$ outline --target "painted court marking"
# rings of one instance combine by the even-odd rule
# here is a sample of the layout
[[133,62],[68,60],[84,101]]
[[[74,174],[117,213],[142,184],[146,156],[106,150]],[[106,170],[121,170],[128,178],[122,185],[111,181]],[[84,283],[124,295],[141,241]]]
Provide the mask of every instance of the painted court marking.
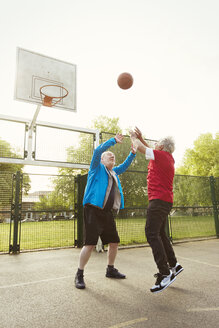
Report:
[[213,311],[219,311],[219,307],[215,307],[211,308],[198,308],[188,309],[187,312],[201,312],[208,311],[206,312]]
[[10,288],[23,286],[30,285],[34,284],[47,282],[57,280],[68,278],[72,278],[72,275],[68,275],[70,276],[64,276],[56,278],[52,278],[48,279],[39,280],[28,282],[21,283],[17,284],[8,285],[0,286],[0,289]]
[[191,262],[196,262],[197,263],[206,265],[219,268],[219,265],[215,264],[211,264],[206,262],[195,260],[196,259],[187,258],[180,256],[176,256],[179,258],[190,261]]
[[[74,278],[74,274],[71,275],[63,276],[55,278],[47,278],[49,279],[38,280],[27,282],[15,284],[7,285],[0,286],[0,289],[2,289],[18,287],[32,285],[34,284],[47,282],[52,281],[65,279],[72,278],[72,279]],[[88,275],[91,274],[96,274],[100,272],[100,271],[96,272],[92,272],[88,273]]]
[[125,322],[117,324],[113,326],[108,327],[111,328],[120,328],[129,326],[140,322],[143,322],[149,319],[145,317],[142,318],[140,318]]

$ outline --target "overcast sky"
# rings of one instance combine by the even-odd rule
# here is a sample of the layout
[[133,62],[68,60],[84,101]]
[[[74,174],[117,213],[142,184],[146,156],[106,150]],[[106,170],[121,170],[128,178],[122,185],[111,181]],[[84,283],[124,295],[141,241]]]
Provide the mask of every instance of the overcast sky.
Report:
[[[29,118],[32,118],[36,109],[36,105],[14,101],[14,90],[16,66],[16,48],[20,47],[77,65],[77,113],[42,107],[38,119],[58,123],[82,127],[90,127],[90,121],[100,115],[119,118],[122,129],[138,126],[148,139],[158,139],[167,135],[173,136],[176,142],[175,160],[178,166],[186,149],[191,147],[200,134],[210,132],[214,134],[219,131],[219,18],[219,0],[75,0],[1,0],[0,23],[1,38],[0,83],[1,104],[0,114]],[[131,73],[134,79],[134,87],[125,91],[119,88],[116,81],[119,74],[125,71]]]

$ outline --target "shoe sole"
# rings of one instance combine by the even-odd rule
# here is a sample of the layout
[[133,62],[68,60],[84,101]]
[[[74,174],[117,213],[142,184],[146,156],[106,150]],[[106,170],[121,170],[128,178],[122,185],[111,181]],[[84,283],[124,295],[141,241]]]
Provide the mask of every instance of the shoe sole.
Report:
[[153,294],[161,292],[164,290],[173,283],[176,279],[175,275],[174,278],[165,286],[163,288],[156,291],[149,290],[153,293]]
[[126,279],[126,275],[125,277],[115,277],[106,275],[107,278],[118,279]]
[[85,286],[76,286],[76,285],[74,286],[78,289],[85,289]]
[[175,277],[185,269],[183,268],[182,267],[179,271],[174,274],[175,276]]

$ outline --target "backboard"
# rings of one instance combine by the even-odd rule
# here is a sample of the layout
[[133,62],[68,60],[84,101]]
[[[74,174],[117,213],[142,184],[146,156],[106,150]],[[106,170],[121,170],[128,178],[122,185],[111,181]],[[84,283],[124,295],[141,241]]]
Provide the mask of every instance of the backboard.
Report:
[[[17,48],[17,67],[14,98],[17,100],[37,104],[37,105],[42,104],[42,101],[40,93],[40,88],[46,85],[53,85],[54,87],[49,87],[47,91],[48,96],[55,97],[62,97],[63,88],[68,89],[68,95],[63,98],[60,102],[54,105],[55,108],[72,111],[76,111],[76,65],[27,50],[21,48]],[[56,86],[60,86],[64,88],[55,87]]]

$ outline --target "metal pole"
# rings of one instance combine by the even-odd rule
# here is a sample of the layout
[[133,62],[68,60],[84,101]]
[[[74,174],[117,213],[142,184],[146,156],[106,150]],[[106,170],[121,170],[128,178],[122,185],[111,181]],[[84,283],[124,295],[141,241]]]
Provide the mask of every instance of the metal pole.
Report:
[[84,235],[83,226],[83,200],[84,192],[86,184],[87,178],[87,174],[82,176],[81,175],[77,175],[76,179],[78,188],[77,199],[77,243],[76,243],[79,248],[83,246],[83,233]]
[[218,203],[216,197],[215,179],[213,176],[210,176],[210,182],[211,192],[211,196],[213,207],[214,217],[216,233],[216,234],[219,239],[219,226],[218,209],[217,207]]
[[28,134],[28,146],[27,153],[28,151],[27,158],[28,160],[32,160],[33,146],[33,130],[39,113],[41,108],[41,106],[42,105],[38,104],[33,118],[30,124]]
[[14,223],[13,240],[12,253],[15,254],[20,251],[20,246],[18,243],[18,230],[19,222],[21,219],[21,205],[19,201],[20,201],[21,183],[21,172],[19,171],[17,171],[15,178],[16,183],[15,190],[15,198],[14,209],[14,213],[13,217]]

